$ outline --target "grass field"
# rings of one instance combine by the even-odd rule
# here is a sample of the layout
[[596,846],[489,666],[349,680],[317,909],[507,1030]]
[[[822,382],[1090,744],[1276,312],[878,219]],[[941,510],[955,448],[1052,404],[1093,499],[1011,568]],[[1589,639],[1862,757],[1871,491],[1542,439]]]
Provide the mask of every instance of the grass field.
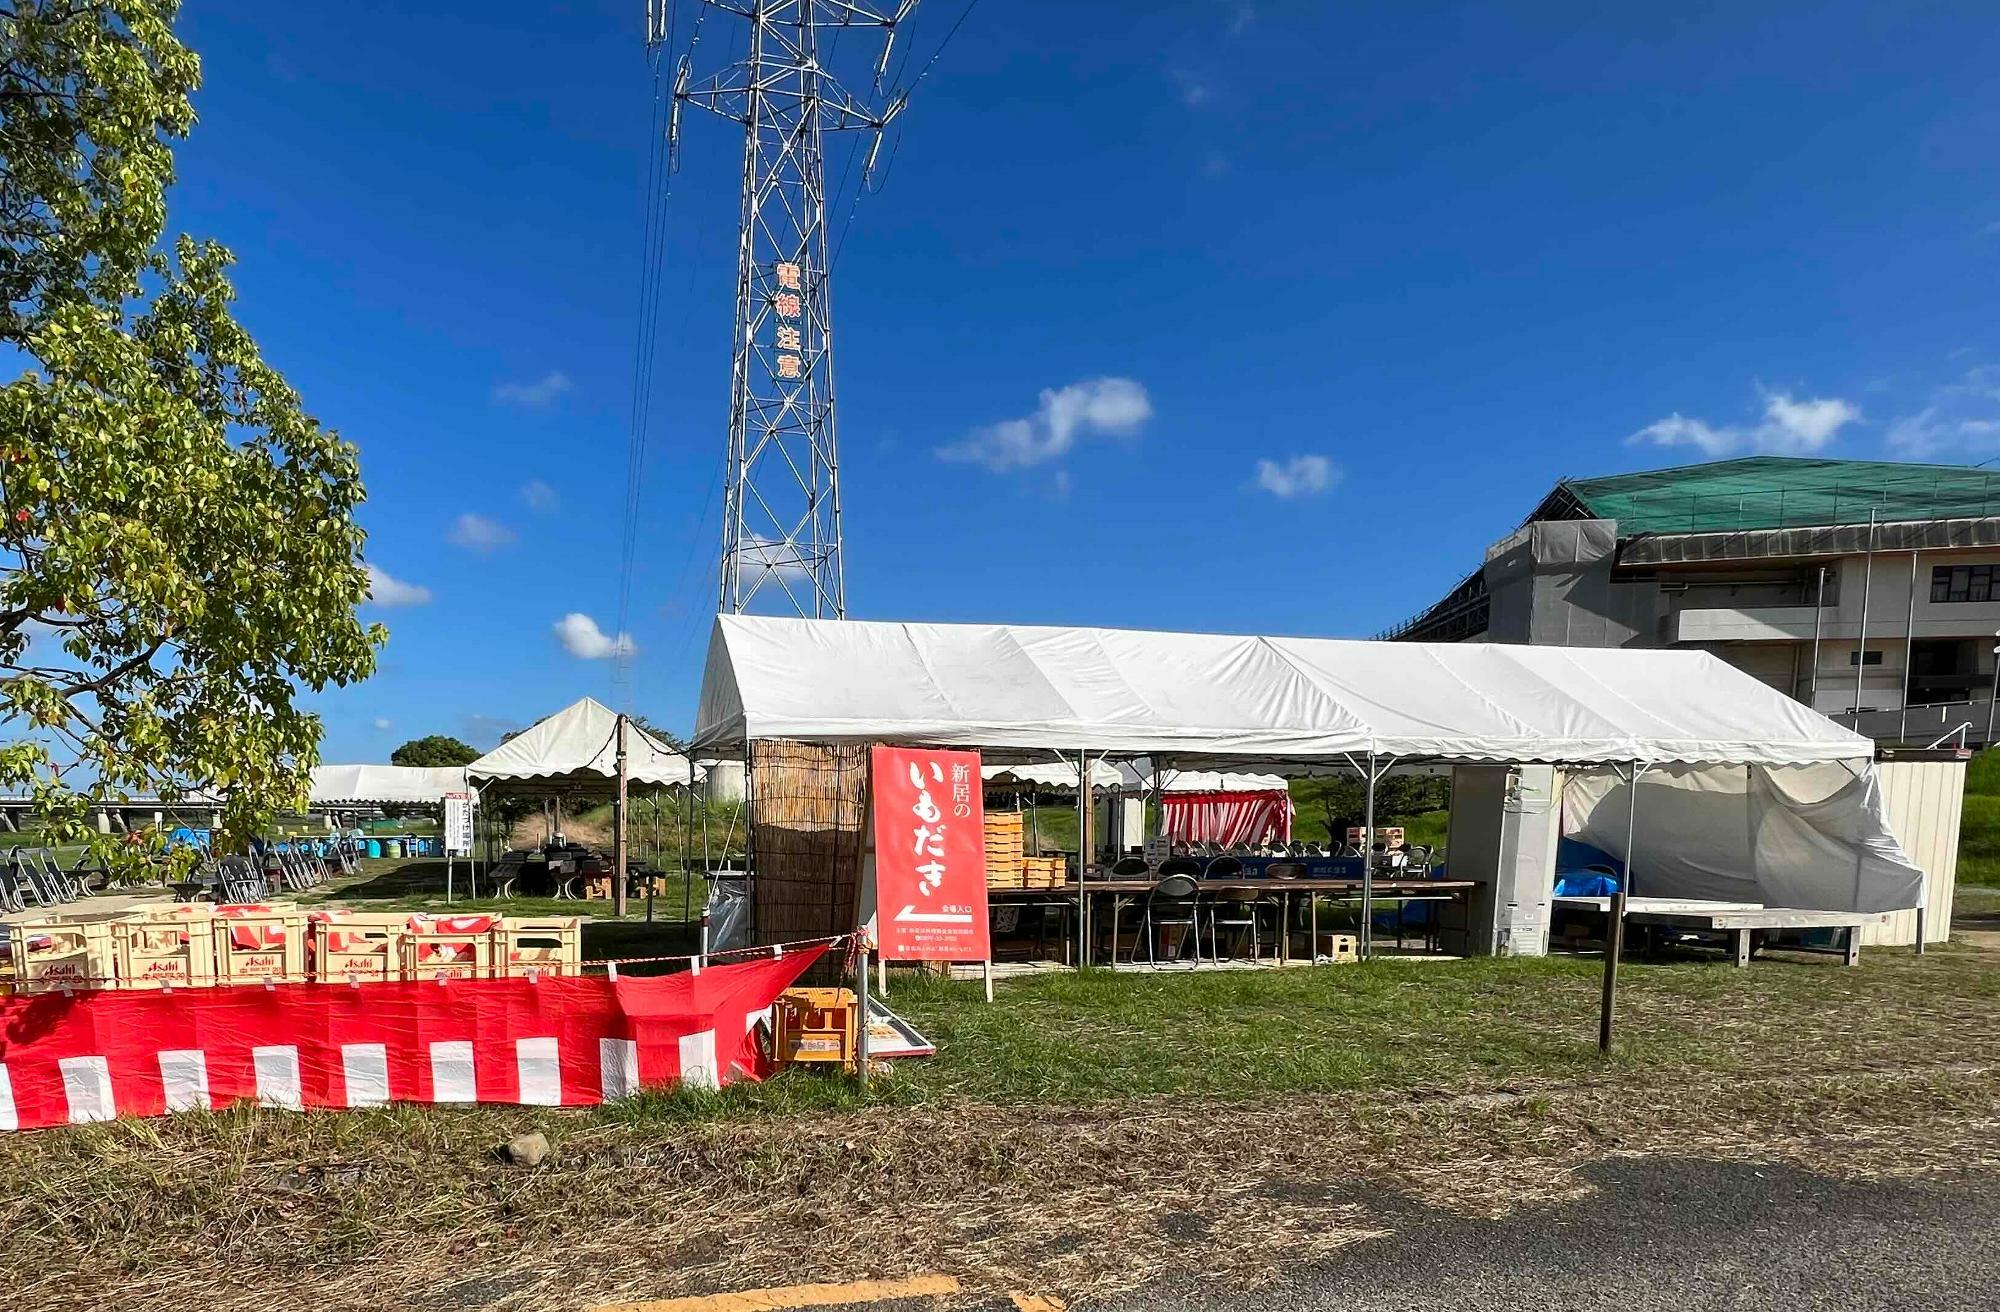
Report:
[[[1060,975],[1004,982],[992,1006],[970,984],[895,976],[890,1000],[941,1045],[937,1058],[903,1064],[864,1094],[846,1079],[802,1071],[716,1093],[660,1093],[598,1110],[472,1107],[291,1114],[254,1110],[69,1128],[0,1139],[0,1249],[22,1307],[260,1310],[310,1289],[312,1306],[577,1309],[598,1301],[948,1269],[984,1288],[1114,1288],[1198,1261],[1208,1270],[1268,1268],[1363,1238],[1381,1224],[1352,1202],[1363,1184],[1441,1209],[1486,1214],[1576,1192],[1576,1167],[1608,1152],[1702,1152],[1845,1171],[1922,1172],[2000,1164],[1992,1058],[2000,982],[1993,955],[1962,945],[1926,956],[1872,950],[1855,971],[1823,959],[1633,964],[1623,978],[1620,1047],[1607,1063],[1594,1050],[1597,968],[1593,960],[1407,961],[1236,974]],[[531,1128],[551,1138],[554,1164],[531,1172],[500,1163],[493,1147]]]

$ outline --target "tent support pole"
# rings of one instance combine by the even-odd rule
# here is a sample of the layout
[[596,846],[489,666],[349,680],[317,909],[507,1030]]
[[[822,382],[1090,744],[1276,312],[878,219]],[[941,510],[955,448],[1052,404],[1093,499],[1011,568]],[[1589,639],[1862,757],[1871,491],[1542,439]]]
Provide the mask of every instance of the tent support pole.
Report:
[[[679,839],[680,864],[682,868],[683,898],[683,926],[691,921],[691,873],[689,860],[692,834],[692,810],[694,802],[694,782],[690,768],[690,781],[684,796],[683,823]],[[705,826],[705,802],[704,798],[704,830]]]
[[1872,571],[1875,539],[1876,512],[1871,510],[1866,553],[1864,559],[1864,581],[1856,651],[1854,657],[1856,669],[1854,700],[1850,728],[1858,732],[1859,718],[1862,708],[1867,649],[1868,619],[1872,587]]
[[1902,681],[1902,693],[1900,701],[1898,745],[1907,740],[1909,700],[1912,686],[1912,666],[1914,635],[1914,612],[1918,588],[1920,551],[1912,550],[1911,559]]
[[1376,830],[1376,796],[1378,777],[1375,754],[1371,751],[1366,758],[1367,764],[1363,848],[1362,907],[1360,932],[1361,956],[1363,960],[1372,959],[1373,950],[1374,842]]
[[1644,769],[1635,762],[1628,777],[1623,767],[1618,768],[1619,778],[1628,782],[1628,824],[1623,876],[1617,883],[1611,898],[1604,959],[1599,1037],[1600,1054],[1609,1055],[1612,1045],[1615,992],[1629,892],[1634,880],[1636,833],[1636,806],[1637,788]]
[[1817,711],[1824,594],[1827,571],[1825,565],[1818,566],[1815,600],[1814,628],[1809,690],[1807,705]]
[[621,920],[626,916],[628,909],[627,884],[629,858],[627,716],[620,712],[616,719],[616,792],[614,822],[613,887],[614,915]]
[[[1077,964],[1079,971],[1088,965],[1089,903],[1086,887],[1091,841],[1091,783],[1088,767],[1087,748],[1078,747],[1078,754],[1078,900],[1077,932],[1078,936],[1078,953]],[[1117,945],[1113,942],[1112,955],[1114,965]]]

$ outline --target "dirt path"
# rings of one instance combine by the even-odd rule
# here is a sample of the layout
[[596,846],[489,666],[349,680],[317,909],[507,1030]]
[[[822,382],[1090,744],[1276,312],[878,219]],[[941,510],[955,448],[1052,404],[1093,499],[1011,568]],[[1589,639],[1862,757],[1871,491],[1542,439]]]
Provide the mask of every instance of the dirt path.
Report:
[[[1606,1163],[1663,1156],[1798,1167],[1846,1179],[1920,1180],[2000,1170],[2000,1072],[1959,1067],[1806,1078],[1663,1080],[1636,1072],[1563,1083],[1375,1097],[1312,1096],[1253,1103],[1124,1102],[1086,1108],[933,1106],[695,1125],[490,1110],[292,1116],[256,1112],[90,1127],[40,1137],[33,1173],[0,1178],[0,1241],[23,1307],[263,1311],[310,1288],[314,1308],[579,1309],[607,1302],[792,1283],[951,1272],[977,1297],[1025,1288],[1099,1299],[1192,1271],[1245,1288],[1407,1226],[1414,1214],[1492,1220],[1591,1197]],[[500,1164],[491,1148],[532,1117],[556,1142],[553,1161],[533,1171]]]

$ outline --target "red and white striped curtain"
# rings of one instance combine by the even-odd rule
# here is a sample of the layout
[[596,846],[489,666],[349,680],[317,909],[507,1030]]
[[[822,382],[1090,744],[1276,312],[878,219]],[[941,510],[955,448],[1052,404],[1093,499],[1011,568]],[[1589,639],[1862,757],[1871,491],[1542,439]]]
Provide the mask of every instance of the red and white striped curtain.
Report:
[[1247,792],[1168,793],[1162,798],[1163,824],[1165,835],[1174,842],[1237,844],[1290,839],[1295,811],[1288,791]]

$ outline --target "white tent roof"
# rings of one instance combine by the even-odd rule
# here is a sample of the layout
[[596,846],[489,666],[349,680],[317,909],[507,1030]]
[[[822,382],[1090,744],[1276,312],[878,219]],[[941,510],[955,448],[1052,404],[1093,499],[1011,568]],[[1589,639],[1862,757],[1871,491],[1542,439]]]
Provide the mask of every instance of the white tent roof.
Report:
[[1160,772],[1162,792],[1171,793],[1287,792],[1290,786],[1284,777],[1273,774],[1224,772],[1168,769]]
[[372,764],[336,764],[316,767],[311,771],[310,800],[313,805],[437,804],[446,793],[469,791],[466,767],[414,767]]
[[[588,696],[547,717],[466,767],[473,781],[520,781],[553,791],[600,791],[617,776],[616,713]],[[659,786],[691,783],[693,772],[688,759],[635,724],[627,722],[627,776],[632,785]]]
[[[1045,761],[1002,765],[982,765],[982,780],[987,784],[997,786],[1024,784],[1057,791],[1076,791],[1079,774],[1075,765]],[[1116,790],[1124,786],[1124,778],[1116,766],[1099,760],[1091,763],[1092,786],[1097,789]]]
[[711,641],[696,724],[696,747],[731,754],[754,738],[898,742],[981,748],[999,755],[1082,748],[1123,756],[1151,755],[1181,766],[1330,762],[1352,752],[1465,761],[1779,763],[1872,759],[1873,744],[1705,652],[1248,637],[1080,628],[827,621],[740,615],[719,617]]

